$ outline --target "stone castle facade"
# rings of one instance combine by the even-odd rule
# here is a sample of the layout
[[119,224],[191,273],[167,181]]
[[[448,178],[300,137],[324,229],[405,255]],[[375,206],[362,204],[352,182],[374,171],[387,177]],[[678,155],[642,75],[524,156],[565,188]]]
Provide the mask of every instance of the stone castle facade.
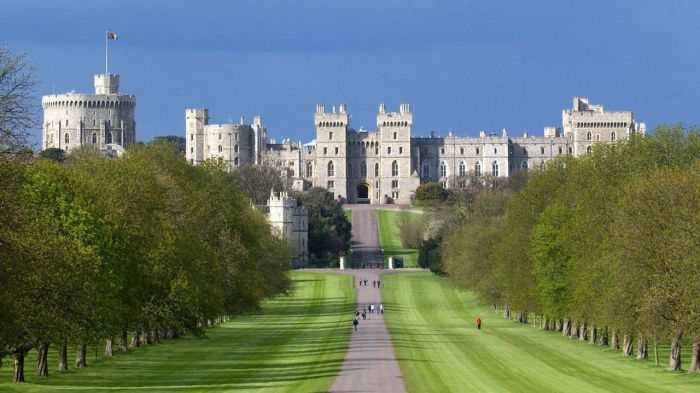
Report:
[[89,94],[72,92],[68,93],[43,96],[41,103],[44,115],[42,126],[42,149],[59,148],[67,152],[86,146],[94,147],[109,155],[119,155],[131,144],[135,142],[135,120],[134,113],[136,102],[135,96],[119,93],[119,75],[113,74],[96,74],[94,78],[95,94]]
[[308,265],[308,213],[306,208],[298,206],[296,199],[289,197],[286,192],[280,193],[271,192],[268,202],[268,206],[269,211],[268,218],[273,227],[277,228],[280,237],[286,240],[292,246],[292,267],[304,267]]
[[317,105],[314,120],[316,139],[306,144],[285,140],[281,143],[267,142],[266,131],[259,116],[255,116],[253,124],[249,125],[242,120],[240,124],[209,125],[207,109],[187,109],[186,114],[186,155],[189,162],[198,164],[208,159],[224,160],[233,169],[245,164],[267,164],[275,166],[288,176],[296,189],[305,189],[311,186],[325,187],[339,198],[350,203],[388,203],[407,204],[411,202],[417,187],[422,183],[439,182],[445,187],[454,187],[453,180],[470,172],[498,177],[507,177],[513,173],[543,166],[546,162],[564,154],[580,155],[589,152],[594,145],[627,140],[632,133],[646,133],[645,125],[634,121],[633,112],[625,111],[613,112],[605,111],[603,106],[589,104],[588,98],[574,97],[572,109],[562,110],[562,127],[545,127],[543,136],[537,137],[526,135],[519,137],[508,136],[505,130],[501,133],[481,132],[479,137],[461,137],[450,134],[446,137],[412,137],[412,110],[409,104],[401,104],[398,112],[388,112],[384,104],[379,105],[375,131],[355,130],[350,126],[350,117],[344,104],[327,112],[323,104]]

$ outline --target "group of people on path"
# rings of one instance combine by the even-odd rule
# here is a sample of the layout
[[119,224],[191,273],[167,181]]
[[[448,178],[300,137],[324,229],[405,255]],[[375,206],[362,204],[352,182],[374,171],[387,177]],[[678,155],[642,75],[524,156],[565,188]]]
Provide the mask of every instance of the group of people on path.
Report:
[[[381,288],[381,280],[372,280],[373,288]],[[361,278],[359,281],[359,286],[367,286],[368,281],[367,278]]]
[[368,313],[371,314],[377,313],[383,315],[384,311],[384,307],[382,303],[377,306],[370,304],[363,308],[362,312],[356,309],[355,313],[355,317],[353,321],[354,330],[357,332],[360,318],[361,315],[362,320],[366,320]]

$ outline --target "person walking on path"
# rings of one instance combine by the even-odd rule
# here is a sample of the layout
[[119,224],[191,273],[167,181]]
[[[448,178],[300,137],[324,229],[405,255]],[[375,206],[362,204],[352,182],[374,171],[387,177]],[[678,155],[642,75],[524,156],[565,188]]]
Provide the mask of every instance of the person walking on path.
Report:
[[383,316],[384,310],[383,304],[380,304],[379,306],[379,310],[380,314],[382,314]]
[[359,282],[359,286],[362,286],[362,279],[360,279]]
[[480,317],[477,316],[476,320],[477,330],[480,331],[481,327],[481,321]]
[[377,288],[380,288],[381,282],[380,280],[377,280]]
[[367,316],[366,311],[366,309],[364,309],[362,313],[362,319],[365,320],[366,320],[366,314]]
[[353,323],[354,329],[357,333],[358,328],[357,328],[359,323],[358,318],[359,317],[355,317],[353,320]]
[[364,286],[367,286],[367,278],[364,278]]
[[376,280],[373,280],[373,288],[376,288],[376,282],[377,284]]

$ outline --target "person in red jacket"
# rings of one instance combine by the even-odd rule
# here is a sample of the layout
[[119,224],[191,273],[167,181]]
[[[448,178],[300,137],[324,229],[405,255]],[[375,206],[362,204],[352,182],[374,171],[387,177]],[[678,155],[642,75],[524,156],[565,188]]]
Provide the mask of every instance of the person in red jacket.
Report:
[[480,330],[481,328],[481,321],[480,317],[477,317],[476,320],[477,330]]

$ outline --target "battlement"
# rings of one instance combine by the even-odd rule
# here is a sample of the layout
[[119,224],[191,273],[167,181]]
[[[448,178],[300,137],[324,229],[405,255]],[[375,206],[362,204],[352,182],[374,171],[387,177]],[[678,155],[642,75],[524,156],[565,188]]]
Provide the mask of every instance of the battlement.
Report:
[[335,106],[332,107],[332,112],[326,113],[324,104],[317,104],[316,112],[314,117],[314,121],[317,127],[323,127],[344,128],[349,125],[349,117],[346,106],[345,104],[340,104],[338,112]]
[[274,190],[271,190],[270,197],[268,200],[268,205],[271,207],[297,207],[297,202],[295,198],[289,197],[287,191],[279,192],[274,192]]
[[399,112],[387,112],[385,103],[381,103],[379,107],[379,111],[377,115],[377,127],[412,127],[412,116],[410,106],[408,103],[401,103],[400,106]]

